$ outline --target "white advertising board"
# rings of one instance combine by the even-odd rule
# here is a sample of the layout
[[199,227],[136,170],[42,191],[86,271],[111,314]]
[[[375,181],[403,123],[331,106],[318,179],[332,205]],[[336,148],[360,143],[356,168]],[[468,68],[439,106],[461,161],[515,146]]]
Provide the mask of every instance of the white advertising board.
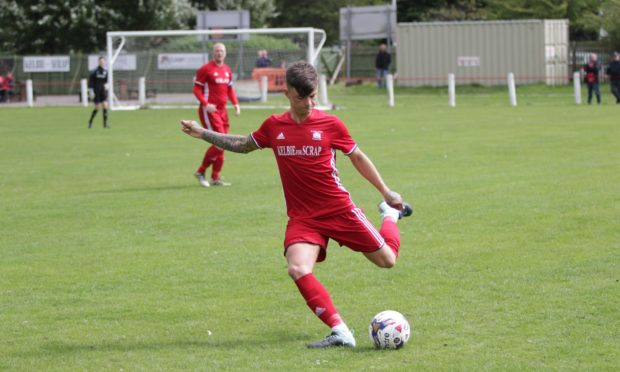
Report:
[[158,55],[158,69],[163,70],[196,70],[209,61],[207,53],[162,53]]
[[70,72],[70,56],[25,56],[23,59],[23,68],[24,72]]

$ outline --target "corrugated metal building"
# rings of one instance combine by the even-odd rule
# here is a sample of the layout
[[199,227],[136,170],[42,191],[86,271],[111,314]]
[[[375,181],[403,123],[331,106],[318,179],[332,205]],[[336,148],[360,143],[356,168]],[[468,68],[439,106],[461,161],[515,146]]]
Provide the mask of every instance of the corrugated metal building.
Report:
[[568,58],[569,41],[568,34],[568,20],[555,20],[480,21],[401,23],[397,25],[397,66],[399,86],[418,86],[425,85],[438,86],[447,84],[447,76],[450,72],[455,74],[457,84],[506,85],[507,74],[513,71],[517,84],[544,82],[550,85],[557,84],[565,84],[569,83]]

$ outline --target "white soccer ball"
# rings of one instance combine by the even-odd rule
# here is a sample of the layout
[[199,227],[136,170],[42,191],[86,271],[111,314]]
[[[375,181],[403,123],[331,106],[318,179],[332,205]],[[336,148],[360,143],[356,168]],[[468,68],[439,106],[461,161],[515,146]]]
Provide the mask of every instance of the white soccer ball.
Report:
[[410,335],[410,325],[404,316],[399,312],[391,310],[386,310],[374,316],[370,324],[369,329],[370,337],[376,347],[380,349],[398,349],[405,345],[409,339]]

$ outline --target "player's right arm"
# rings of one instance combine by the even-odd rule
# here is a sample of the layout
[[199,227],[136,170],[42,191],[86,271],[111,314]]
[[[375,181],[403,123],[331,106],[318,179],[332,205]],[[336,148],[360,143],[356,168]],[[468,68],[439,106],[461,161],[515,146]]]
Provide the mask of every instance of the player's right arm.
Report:
[[240,153],[248,153],[259,148],[250,135],[246,137],[240,135],[226,134],[220,133],[203,128],[194,121],[190,120],[181,120],[182,131],[191,136],[196,138],[200,138],[216,146],[229,151]]
[[193,93],[197,99],[198,99],[201,104],[206,106],[208,103],[204,96],[204,86],[202,86],[198,84],[194,84],[193,91]]
[[88,88],[92,90],[93,88],[94,90],[96,74],[96,70],[90,72],[88,82]]
[[217,111],[217,107],[213,104],[208,103],[207,99],[204,96],[204,86],[202,86],[197,83],[196,83],[193,88],[193,92],[196,98],[200,101],[201,105],[205,106],[207,111],[211,113]]
[[210,105],[205,97],[205,85],[209,83],[207,82],[208,78],[208,70],[207,63],[200,68],[198,70],[195,77],[194,82],[193,93],[200,103],[204,106]]

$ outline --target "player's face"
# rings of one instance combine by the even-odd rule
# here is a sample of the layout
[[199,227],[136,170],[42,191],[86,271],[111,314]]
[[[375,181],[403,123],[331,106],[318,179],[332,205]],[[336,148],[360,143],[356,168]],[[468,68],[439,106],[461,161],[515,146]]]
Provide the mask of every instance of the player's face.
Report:
[[105,67],[105,59],[101,58],[99,60],[99,66],[103,67],[101,68]]
[[317,89],[315,88],[308,96],[304,97],[300,96],[296,90],[296,89],[292,87],[288,87],[285,94],[288,99],[290,103],[291,108],[297,116],[302,117],[309,115],[312,110],[316,105]]
[[213,49],[213,57],[216,63],[220,64],[223,63],[226,56],[226,49],[224,45],[222,44],[216,44]]

